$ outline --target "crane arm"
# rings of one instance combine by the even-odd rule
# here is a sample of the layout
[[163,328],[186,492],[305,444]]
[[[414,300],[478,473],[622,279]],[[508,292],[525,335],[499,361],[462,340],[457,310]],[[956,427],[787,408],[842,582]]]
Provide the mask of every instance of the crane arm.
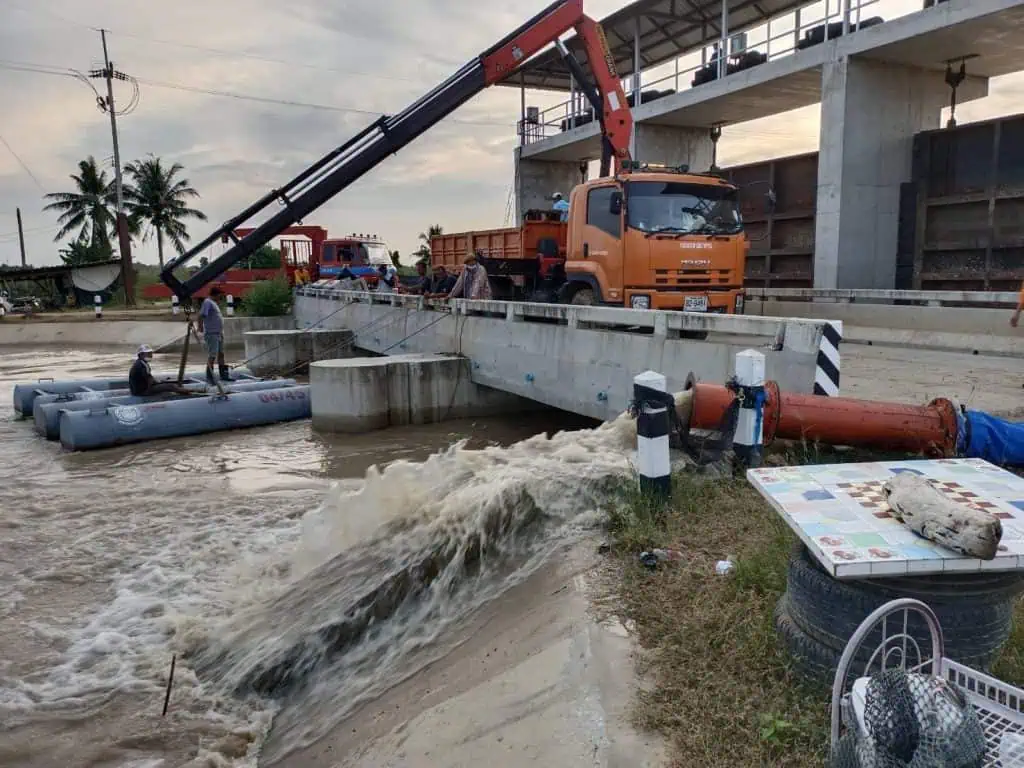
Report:
[[[280,188],[272,190],[185,253],[167,263],[159,277],[185,303],[197,291],[335,196],[385,159],[399,151],[481,91],[505,77],[567,31],[575,28],[584,44],[596,82],[596,88],[587,81],[578,63],[561,43],[558,47],[599,115],[603,136],[602,175],[607,175],[607,157],[615,157],[617,172],[628,158],[632,119],[601,27],[583,13],[582,0],[558,0],[502,40],[461,68],[458,72],[395,116],[383,116]],[[173,273],[222,237],[233,241],[227,251],[182,281]],[[239,226],[276,202],[282,208],[242,237],[236,231]]]

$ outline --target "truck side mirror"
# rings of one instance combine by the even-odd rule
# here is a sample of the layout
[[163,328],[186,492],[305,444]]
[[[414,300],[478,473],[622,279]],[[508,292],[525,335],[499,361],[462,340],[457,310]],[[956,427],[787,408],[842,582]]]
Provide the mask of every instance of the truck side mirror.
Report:
[[612,215],[617,216],[621,214],[623,201],[622,191],[614,191],[609,202],[609,213]]
[[767,214],[771,215],[775,210],[777,202],[777,196],[774,188],[769,188],[769,190],[766,194],[765,205]]

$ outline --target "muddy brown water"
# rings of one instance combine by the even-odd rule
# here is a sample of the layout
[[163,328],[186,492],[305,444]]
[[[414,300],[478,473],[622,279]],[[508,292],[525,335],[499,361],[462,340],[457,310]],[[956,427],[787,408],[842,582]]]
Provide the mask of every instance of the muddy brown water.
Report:
[[[34,434],[30,421],[16,420],[11,403],[12,384],[41,377],[78,378],[124,373],[130,363],[122,352],[0,350],[0,489],[0,766],[146,768],[281,765],[338,726],[355,708],[384,694],[440,653],[451,629],[525,579],[597,523],[609,476],[626,468],[635,434],[622,424],[595,429],[578,418],[551,412],[505,419],[486,419],[344,437],[318,435],[304,422],[72,454]],[[168,716],[160,717],[168,671],[173,654],[178,656]],[[172,369],[170,356],[154,367]]]

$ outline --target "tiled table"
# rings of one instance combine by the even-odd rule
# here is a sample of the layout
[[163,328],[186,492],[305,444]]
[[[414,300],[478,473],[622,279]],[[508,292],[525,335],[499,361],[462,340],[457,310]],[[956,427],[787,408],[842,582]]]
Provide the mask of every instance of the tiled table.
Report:
[[[979,459],[946,459],[752,469],[747,472],[748,481],[768,500],[828,572],[839,580],[893,576],[1024,570],[1024,479]],[[891,516],[880,489],[886,480],[903,471],[923,475],[952,498],[991,512],[1002,520],[1003,533],[999,554],[989,562],[962,556],[918,536]]]

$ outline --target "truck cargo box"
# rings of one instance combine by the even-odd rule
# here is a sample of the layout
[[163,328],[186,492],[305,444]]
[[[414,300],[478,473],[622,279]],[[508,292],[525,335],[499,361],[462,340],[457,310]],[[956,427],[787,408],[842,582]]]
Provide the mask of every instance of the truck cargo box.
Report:
[[431,238],[431,261],[433,266],[442,265],[455,272],[459,271],[467,254],[471,252],[479,252],[487,262],[505,263],[504,268],[497,269],[498,273],[522,274],[526,264],[515,264],[515,262],[529,262],[532,270],[539,254],[551,258],[566,258],[567,223],[559,221],[526,221],[521,228],[504,228],[439,235]]

